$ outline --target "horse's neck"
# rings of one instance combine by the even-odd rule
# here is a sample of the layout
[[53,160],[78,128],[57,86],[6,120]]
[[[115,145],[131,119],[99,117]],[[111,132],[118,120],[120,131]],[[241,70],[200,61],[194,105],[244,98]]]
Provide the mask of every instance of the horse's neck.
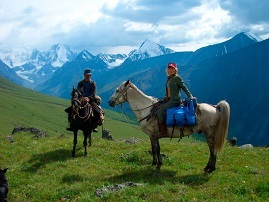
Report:
[[155,99],[150,96],[145,95],[145,94],[136,87],[132,87],[129,91],[127,97],[129,103],[131,108],[138,119],[144,118],[144,117],[150,113],[151,106],[154,102],[155,104]]

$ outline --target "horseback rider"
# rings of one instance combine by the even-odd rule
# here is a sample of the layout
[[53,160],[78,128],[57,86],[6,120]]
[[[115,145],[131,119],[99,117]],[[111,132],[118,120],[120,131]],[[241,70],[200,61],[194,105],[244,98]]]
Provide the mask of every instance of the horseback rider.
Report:
[[[96,84],[93,80],[89,79],[91,78],[91,70],[87,68],[87,69],[84,70],[84,79],[78,82],[77,89],[82,91],[83,92],[84,100],[92,105],[94,111],[98,114],[98,118],[99,118],[96,126],[94,127],[93,132],[98,132],[97,126],[100,125],[102,125],[104,118],[104,113],[100,105],[101,103],[101,99],[100,97],[96,95]],[[69,124],[69,125],[66,129],[66,130],[73,131],[73,130],[70,124]],[[66,110],[68,114],[70,112],[71,108],[68,111],[68,107]],[[70,123],[70,116],[68,119],[69,122]]]
[[166,84],[166,92],[162,106],[160,108],[157,113],[159,129],[159,133],[158,136],[161,137],[165,137],[167,136],[166,115],[166,109],[174,107],[180,105],[181,102],[180,93],[181,88],[189,98],[193,98],[192,94],[190,92],[184,83],[183,79],[178,75],[178,69],[176,64],[171,62],[169,62],[166,71],[168,76]]

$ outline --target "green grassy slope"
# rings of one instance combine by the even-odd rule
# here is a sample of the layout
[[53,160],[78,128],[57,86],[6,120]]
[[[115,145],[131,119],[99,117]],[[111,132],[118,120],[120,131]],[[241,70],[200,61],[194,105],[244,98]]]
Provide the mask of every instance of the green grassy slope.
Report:
[[[109,141],[98,137],[94,138],[92,147],[89,148],[89,157],[83,157],[82,137],[80,138],[77,148],[76,158],[71,158],[70,153],[72,146],[72,136],[51,136],[44,138],[32,138],[33,134],[25,133],[15,133],[12,137],[12,141],[0,135],[0,167],[8,167],[7,177],[9,181],[9,201],[16,202],[27,201],[31,202],[60,201],[155,201],[228,201],[267,201],[269,197],[269,151],[264,148],[257,148],[246,150],[226,146],[217,161],[217,170],[209,175],[203,174],[203,168],[206,164],[209,154],[207,144],[200,142],[186,143],[173,141],[162,144],[163,165],[160,171],[155,170],[151,165],[152,157],[148,152],[150,148],[148,139],[136,144],[128,144],[123,141]],[[102,198],[95,195],[96,190],[108,186],[114,186],[125,182],[139,183],[143,186],[135,186],[103,193]]]
[[[50,135],[73,134],[65,130],[67,123],[67,116],[64,109],[70,105],[70,101],[54,97],[48,96],[32,90],[18,86],[1,77],[0,78],[0,107],[1,111],[0,116],[1,123],[0,134],[10,135],[15,126],[32,127],[41,129]],[[140,130],[138,130],[138,127],[122,121],[126,118],[121,114],[105,109],[106,115],[104,126],[106,128],[111,132],[114,137],[119,139],[131,137],[135,135],[139,138],[149,138]],[[130,119],[130,123],[134,123],[134,119]],[[98,134],[101,135],[101,127],[100,129]],[[128,128],[127,133],[126,132],[125,128]]]
[[[65,131],[66,121],[65,107],[69,106],[69,101],[44,95],[31,90],[19,87],[0,77],[0,105],[1,109],[0,118],[1,123],[0,132],[0,168],[8,167],[7,177],[9,181],[9,201],[16,202],[27,201],[31,202],[50,201],[142,201],[267,201],[269,197],[269,151],[265,148],[256,148],[244,150],[234,147],[225,146],[224,150],[217,158],[217,170],[208,176],[202,172],[208,160],[209,152],[206,143],[186,138],[179,143],[175,140],[171,141],[161,141],[161,151],[163,155],[163,165],[160,171],[155,170],[151,165],[152,157],[149,153],[150,145],[149,138],[134,126],[117,120],[123,119],[120,114],[107,110],[107,116],[104,126],[110,130],[116,141],[109,141],[101,138],[101,132],[93,133],[93,145],[88,149],[89,157],[83,157],[82,135],[79,136],[76,157],[71,159],[70,154],[72,147],[72,133]],[[34,127],[44,130],[49,137],[33,138],[33,134],[22,132],[11,135],[12,130],[16,126]],[[111,187],[126,182],[140,183],[142,186],[133,186],[122,189],[116,186],[116,190],[103,193],[102,198],[95,195],[96,190],[107,186]],[[127,144],[124,140],[131,137],[139,138],[143,140],[136,144]]]

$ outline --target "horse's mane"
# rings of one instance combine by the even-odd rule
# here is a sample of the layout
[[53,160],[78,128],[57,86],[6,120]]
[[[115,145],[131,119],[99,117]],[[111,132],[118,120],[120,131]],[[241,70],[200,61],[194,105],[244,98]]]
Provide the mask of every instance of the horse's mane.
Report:
[[134,88],[138,93],[147,98],[151,100],[153,100],[154,104],[155,103],[159,100],[158,99],[152,96],[147,95],[138,88],[135,84],[131,83],[132,88]]

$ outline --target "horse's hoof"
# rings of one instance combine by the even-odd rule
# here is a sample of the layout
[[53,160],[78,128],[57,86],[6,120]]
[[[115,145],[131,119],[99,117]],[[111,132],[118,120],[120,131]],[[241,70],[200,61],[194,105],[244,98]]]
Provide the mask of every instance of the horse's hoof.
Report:
[[209,174],[213,172],[215,169],[216,168],[205,167],[204,170],[204,172]]
[[157,170],[160,170],[161,169],[161,165],[159,163],[156,167]]
[[153,161],[152,164],[152,166],[156,166],[157,165],[157,161]]

